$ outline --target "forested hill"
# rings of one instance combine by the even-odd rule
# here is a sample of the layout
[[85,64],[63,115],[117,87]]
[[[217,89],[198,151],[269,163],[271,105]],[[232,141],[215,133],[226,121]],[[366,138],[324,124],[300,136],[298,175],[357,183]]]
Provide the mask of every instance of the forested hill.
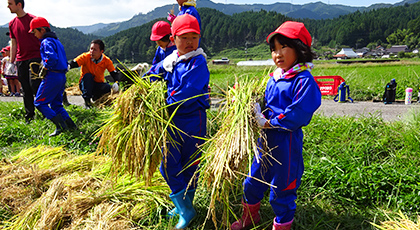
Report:
[[[329,45],[331,47],[341,46],[356,47],[360,48],[371,43],[384,45],[386,43],[400,44],[407,43],[411,47],[419,47],[420,21],[420,2],[412,4],[407,4],[397,7],[376,9],[368,12],[357,12],[334,19],[315,20],[311,19],[294,19],[278,13],[265,11],[253,12],[244,12],[230,16],[210,8],[198,8],[202,21],[202,37],[201,44],[207,53],[211,55],[227,48],[243,48],[245,43],[254,45],[264,43],[267,35],[274,30],[283,22],[287,20],[296,20],[304,22],[313,37],[315,42],[314,47]],[[141,26],[126,30],[104,39],[109,48],[106,52],[111,58],[136,62],[152,60],[156,46],[149,40],[150,32],[155,20]],[[387,38],[392,40],[388,42]]]
[[[304,4],[303,5],[280,2],[269,4],[231,4],[215,3],[209,0],[197,0],[197,8],[209,8],[217,10],[225,14],[230,15],[251,11],[257,12],[261,10],[272,11],[294,18],[299,17],[311,19],[330,19],[358,11],[362,12],[380,8],[397,6],[405,4],[418,2],[420,0],[404,0],[393,5],[384,3],[376,4],[366,7],[356,7],[334,4],[326,4],[320,1]],[[74,27],[86,33],[90,33],[105,37],[130,28],[142,25],[158,18],[165,17],[170,10],[173,9],[177,15],[178,11],[176,4],[172,4],[158,7],[146,14],[139,13],[127,21],[112,23],[107,25],[99,24],[90,26]]]
[[[91,41],[99,37],[92,35],[87,35],[75,29],[71,28],[60,28],[52,26],[52,31],[56,32],[57,36],[65,48],[67,59],[70,60],[74,58],[78,55],[82,53],[87,51]],[[8,32],[8,28],[2,27],[0,29],[0,42],[1,48],[7,46],[10,39],[5,33]]]

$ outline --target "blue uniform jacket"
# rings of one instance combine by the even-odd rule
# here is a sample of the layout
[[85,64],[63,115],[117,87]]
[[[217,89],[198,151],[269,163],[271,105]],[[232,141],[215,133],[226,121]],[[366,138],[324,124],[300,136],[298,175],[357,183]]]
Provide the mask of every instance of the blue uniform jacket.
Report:
[[67,63],[66,54],[63,46],[59,40],[54,32],[46,32],[41,40],[41,46],[40,48],[42,61],[44,66],[49,70],[55,71],[66,72],[67,70]]
[[294,131],[309,124],[313,114],[321,104],[321,93],[317,84],[309,71],[303,71],[292,77],[288,78],[280,78],[277,82],[272,76],[268,81],[265,94],[266,106],[267,109],[264,112],[265,117],[269,120],[271,125],[275,128],[279,128],[279,131]]
[[[168,105],[199,95],[201,96],[187,100],[181,104],[176,114],[188,114],[197,110],[204,110],[210,108],[209,102],[208,87],[210,74],[208,69],[206,60],[203,55],[198,55],[187,60],[178,62],[174,67],[172,73],[166,72],[164,79],[167,83],[167,88],[168,96],[166,100]],[[179,103],[170,107],[168,111],[173,112]]]
[[200,29],[201,31],[201,19],[197,10],[194,6],[189,6],[183,5],[185,6],[182,6],[180,11],[177,16],[180,16],[185,14],[189,14],[193,16],[197,19],[198,23],[199,23]]
[[157,49],[152,63],[152,67],[142,76],[154,74],[159,75],[164,73],[165,72],[163,68],[162,67],[162,61],[175,50],[176,50],[176,46],[175,45],[168,47],[164,50],[159,45]]

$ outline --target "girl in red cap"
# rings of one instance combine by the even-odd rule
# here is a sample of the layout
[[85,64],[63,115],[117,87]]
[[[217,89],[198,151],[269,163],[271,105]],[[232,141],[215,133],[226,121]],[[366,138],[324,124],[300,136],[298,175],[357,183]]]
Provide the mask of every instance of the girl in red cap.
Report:
[[256,104],[254,110],[259,127],[263,129],[267,137],[267,141],[270,157],[263,157],[261,152],[259,161],[254,160],[248,176],[244,181],[243,210],[242,218],[232,224],[231,229],[235,230],[244,229],[256,224],[260,221],[260,202],[263,198],[266,190],[270,189],[270,203],[276,216],[273,221],[273,230],[287,230],[291,229],[296,207],[297,190],[301,183],[301,179],[304,169],[302,153],[303,138],[302,127],[308,125],[314,113],[321,104],[321,94],[316,82],[310,72],[313,67],[312,62],[314,55],[310,48],[312,40],[310,35],[303,23],[287,21],[270,34],[266,39],[269,44],[273,60],[277,68],[270,76],[266,88],[264,100],[264,111],[261,111],[260,105]]

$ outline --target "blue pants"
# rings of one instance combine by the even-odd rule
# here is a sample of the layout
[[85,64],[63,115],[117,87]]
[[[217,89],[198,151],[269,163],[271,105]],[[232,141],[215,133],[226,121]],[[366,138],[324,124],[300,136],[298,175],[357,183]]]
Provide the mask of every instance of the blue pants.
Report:
[[[207,119],[205,110],[199,110],[192,113],[193,114],[183,115],[176,115],[173,117],[173,121],[176,126],[189,135],[186,135],[177,131],[169,131],[170,135],[174,142],[168,144],[168,154],[166,159],[164,158],[160,167],[160,171],[170,188],[172,192],[171,194],[175,194],[187,188],[190,190],[197,187],[198,174],[197,176],[189,187],[188,185],[198,167],[198,161],[197,159],[201,157],[201,153],[198,152],[197,146],[203,144],[204,141],[192,136],[204,137],[206,134],[206,123]],[[166,166],[165,168],[164,161],[167,160]]]
[[111,92],[111,86],[107,83],[99,83],[94,81],[94,77],[91,73],[86,73],[82,78],[80,82],[79,87],[82,92],[82,97],[86,99],[94,98],[93,99],[93,100],[97,100],[98,99],[107,93]]
[[[269,156],[264,158],[258,162],[254,159],[250,171],[251,177],[247,177],[244,182],[244,198],[248,204],[255,204],[259,202],[263,199],[264,193],[267,189],[270,189],[270,203],[276,216],[276,223],[284,223],[292,220],[296,209],[295,199],[298,197],[296,192],[301,183],[301,178],[303,174],[304,168],[302,153],[302,145],[303,137],[302,130],[300,129],[294,132],[280,132],[276,130],[266,130],[268,146],[271,150],[271,154],[281,165],[274,160]],[[275,188],[252,178],[252,176],[277,187]]]
[[36,95],[34,104],[37,109],[48,119],[54,118],[57,114],[61,114],[64,120],[68,120],[69,116],[67,112],[63,107],[62,101],[63,99],[63,93],[65,88],[66,78],[65,73],[58,73],[49,71],[45,77],[41,82]]

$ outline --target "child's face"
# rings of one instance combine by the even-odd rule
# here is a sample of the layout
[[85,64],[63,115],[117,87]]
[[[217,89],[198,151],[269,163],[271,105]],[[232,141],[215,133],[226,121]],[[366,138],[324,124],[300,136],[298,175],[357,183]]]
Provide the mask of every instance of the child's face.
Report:
[[188,1],[189,0],[177,0],[177,4],[178,2],[179,6],[182,6],[183,4],[184,3]]
[[157,40],[159,41],[156,41],[156,44],[162,48],[166,48],[168,46],[169,42],[170,41],[166,42],[161,40]]
[[178,53],[180,56],[195,50],[198,48],[199,44],[200,35],[196,33],[192,32],[188,33],[186,33],[178,36],[174,36],[174,42],[177,48],[178,52]]
[[44,33],[45,33],[45,29],[41,28],[41,30],[35,29],[34,28],[33,32],[36,38],[37,37],[39,39],[41,39],[42,38]]
[[274,43],[274,45],[275,49],[271,52],[272,58],[276,66],[286,71],[290,69],[295,63],[298,57],[295,49],[281,44],[275,38]]

